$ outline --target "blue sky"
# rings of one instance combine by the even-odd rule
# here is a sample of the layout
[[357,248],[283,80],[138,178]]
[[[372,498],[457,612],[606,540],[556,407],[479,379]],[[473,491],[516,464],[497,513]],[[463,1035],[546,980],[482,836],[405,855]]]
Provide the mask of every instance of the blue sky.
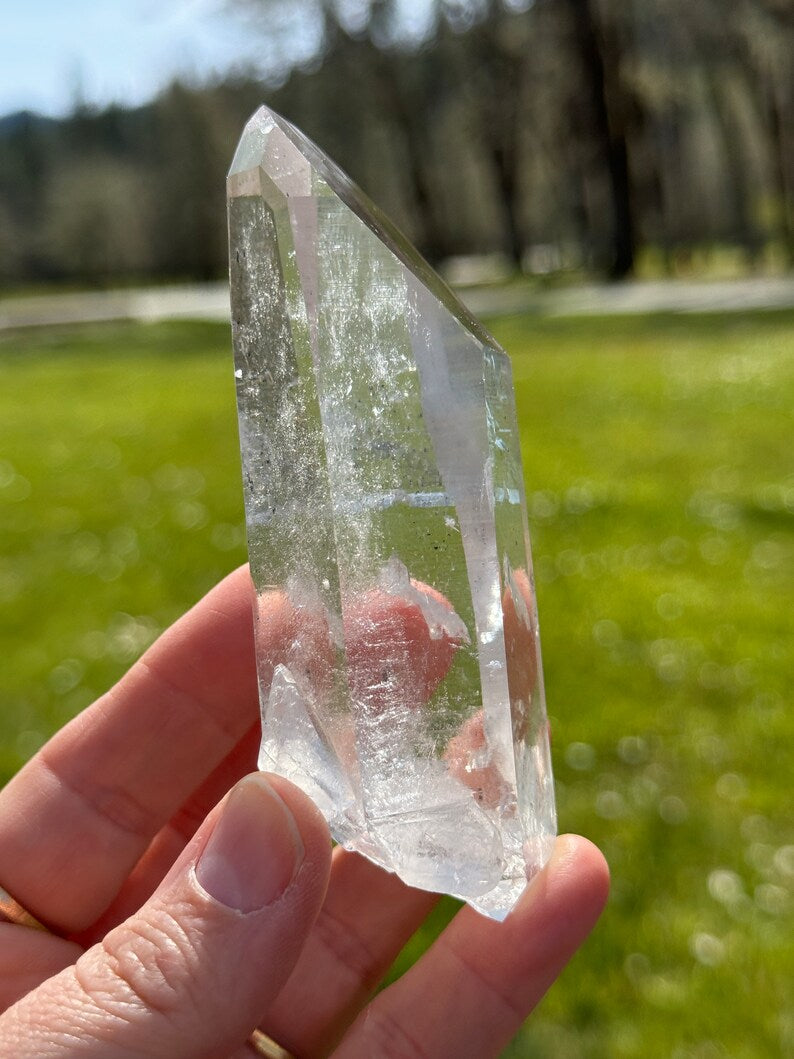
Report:
[[[317,0],[266,0],[259,9],[268,12],[255,26],[239,9],[245,6],[236,0],[0,0],[0,116],[24,108],[56,117],[70,111],[78,98],[97,106],[115,102],[132,105],[147,101],[177,73],[206,77],[238,67],[253,68],[262,73],[286,72],[291,62],[310,59],[318,44]],[[419,39],[428,27],[429,6],[425,0],[396,0],[401,36]],[[338,0],[339,10],[350,28],[356,25],[370,0]],[[512,0],[520,6],[532,0]]]
[[80,92],[88,103],[104,104],[112,101],[133,104],[148,100],[172,75],[181,72],[203,75],[225,71],[236,64],[267,65],[268,41],[250,29],[239,16],[231,15],[224,0],[0,0],[0,115],[20,109],[30,109],[56,116],[69,110]]

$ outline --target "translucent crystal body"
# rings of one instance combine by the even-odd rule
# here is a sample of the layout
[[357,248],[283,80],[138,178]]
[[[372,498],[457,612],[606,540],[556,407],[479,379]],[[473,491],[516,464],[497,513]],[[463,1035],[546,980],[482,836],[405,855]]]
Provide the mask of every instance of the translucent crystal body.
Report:
[[517,424],[509,361],[503,351],[379,211],[319,149],[283,119],[262,107],[245,128],[228,179],[233,330],[250,558],[256,593],[257,648],[263,727],[260,767],[286,776],[310,794],[329,821],[334,837],[418,887],[454,894],[495,919],[507,914],[532,874],[548,858],[556,824]]

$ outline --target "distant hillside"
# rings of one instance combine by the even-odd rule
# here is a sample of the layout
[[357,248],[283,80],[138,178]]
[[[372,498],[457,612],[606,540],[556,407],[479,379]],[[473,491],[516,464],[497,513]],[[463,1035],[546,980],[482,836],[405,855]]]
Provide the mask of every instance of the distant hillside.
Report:
[[55,120],[28,110],[21,110],[0,117],[0,138],[14,133],[22,129],[34,126],[42,127],[54,124]]

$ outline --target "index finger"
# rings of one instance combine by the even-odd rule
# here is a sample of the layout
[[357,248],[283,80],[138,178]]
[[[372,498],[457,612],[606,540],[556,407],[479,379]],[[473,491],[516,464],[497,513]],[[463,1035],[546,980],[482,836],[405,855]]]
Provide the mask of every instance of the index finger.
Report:
[[221,582],[176,624],[166,631],[114,688],[55,735],[0,793],[0,881],[18,901],[53,928],[67,934],[87,928],[107,906],[155,834],[254,723],[258,712],[251,609],[251,587],[247,568],[240,568]]

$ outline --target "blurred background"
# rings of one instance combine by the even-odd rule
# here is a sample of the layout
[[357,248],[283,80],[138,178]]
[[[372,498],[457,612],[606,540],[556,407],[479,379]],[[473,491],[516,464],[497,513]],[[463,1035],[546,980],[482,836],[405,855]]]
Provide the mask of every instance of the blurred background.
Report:
[[[794,71],[794,12],[790,0],[461,0],[114,0],[35,1],[4,12],[0,47],[0,637],[0,781],[8,778],[55,729],[109,687],[163,628],[246,555],[225,284],[225,172],[246,117],[264,100],[305,129],[398,222],[487,322],[513,357],[562,829],[582,831],[603,846],[613,870],[613,894],[599,928],[505,1055],[512,1057],[660,1057],[706,1059],[794,1056],[792,722],[788,713],[794,654]],[[397,975],[425,947],[455,909],[448,900],[394,968]]]
[[128,282],[144,278],[217,279],[225,270],[223,179],[240,127],[263,97],[320,142],[407,232],[433,262],[466,255],[492,255],[491,272],[582,273],[613,277],[781,272],[794,257],[794,16],[789,0],[546,0],[500,3],[495,0],[186,0],[58,4],[41,0],[5,16],[0,108],[11,111],[0,122],[0,279],[7,284]]

